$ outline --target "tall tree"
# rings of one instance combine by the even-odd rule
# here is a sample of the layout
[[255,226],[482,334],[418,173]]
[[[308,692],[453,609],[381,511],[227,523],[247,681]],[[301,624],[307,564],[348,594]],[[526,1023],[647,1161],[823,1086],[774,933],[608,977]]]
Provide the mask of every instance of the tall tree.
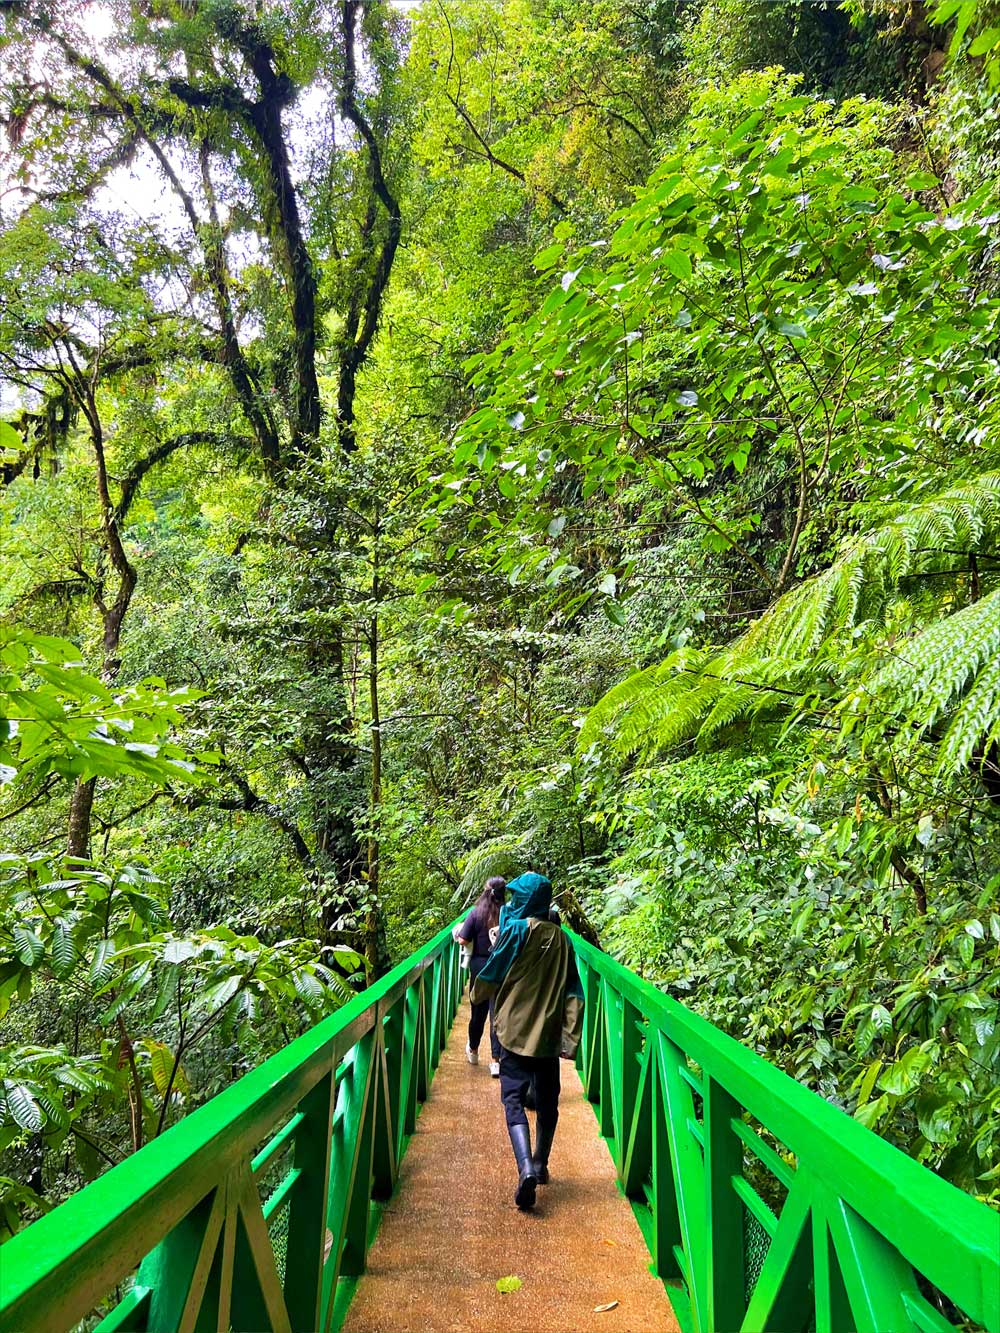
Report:
[[[163,256],[155,295],[137,273],[134,297],[145,295],[162,336],[152,340],[135,327],[109,357],[92,332],[103,316],[102,293],[63,311],[67,331],[48,339],[21,421],[24,460],[37,451],[40,426],[63,436],[71,418],[82,410],[93,434],[99,423],[95,397],[108,377],[171,385],[178,359],[198,355],[214,385],[217,446],[232,457],[234,437],[248,441],[272,492],[309,490],[312,464],[326,448],[348,455],[356,448],[357,377],[371,350],[401,235],[402,217],[394,183],[405,164],[406,116],[397,85],[401,38],[398,18],[382,2],[248,4],[130,3],[48,5],[28,2],[9,7],[6,38],[12,76],[5,91],[7,137],[19,155],[20,219],[37,228],[46,208],[86,210],[101,221],[129,163],[147,189],[164,192],[164,203],[136,227]],[[325,716],[303,716],[303,742],[312,772],[348,773],[358,760],[343,700],[343,644],[336,618],[322,617],[324,631],[297,645],[306,668],[327,679]],[[356,872],[352,814],[343,800],[324,803],[313,827],[302,831],[316,859],[348,879]],[[101,503],[107,549],[120,586],[106,611],[119,627],[136,581],[121,532],[128,513],[105,485]],[[176,413],[176,437],[213,442],[195,411],[186,419],[182,405]],[[57,349],[69,338],[75,353],[68,415],[56,409],[68,392]],[[239,540],[241,552],[266,532],[270,503],[265,492],[261,510]],[[291,609],[305,612],[316,600],[313,586],[303,586]],[[103,430],[93,450],[98,475],[103,467]],[[337,519],[321,540],[335,542]]]

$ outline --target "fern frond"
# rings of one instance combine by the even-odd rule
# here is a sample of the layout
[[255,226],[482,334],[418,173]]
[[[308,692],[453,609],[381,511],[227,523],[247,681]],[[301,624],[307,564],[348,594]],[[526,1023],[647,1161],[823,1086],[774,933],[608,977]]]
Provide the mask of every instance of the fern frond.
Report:
[[[1000,533],[1000,472],[988,472],[905,508],[881,525],[851,538],[831,567],[786,593],[735,641],[720,651],[684,649],[617,684],[593,709],[581,730],[580,747],[606,743],[621,757],[652,753],[695,738],[704,746],[734,723],[802,705],[797,692],[812,696],[817,684],[829,687],[817,664],[826,658],[836,676],[838,636],[863,626],[870,635],[884,624],[905,579],[918,575],[948,573],[964,557],[997,543]],[[906,645],[905,654],[879,675],[875,692],[884,705],[894,688],[925,729],[958,705],[942,751],[941,762],[959,768],[996,723],[992,672],[984,669],[1000,648],[1000,616],[992,593],[965,611],[947,615]]]
[[701,725],[698,734],[699,744],[703,746],[720,732],[742,717],[747,716],[756,711],[759,704],[761,692],[745,685],[735,685],[722,692]]
[[925,732],[949,714],[951,718],[939,752],[938,765],[941,772],[954,772],[966,766],[978,747],[995,739],[1000,729],[1000,588],[975,603],[938,621],[899,648],[893,661],[879,672],[869,688],[887,715],[902,716],[920,732]]
[[469,903],[482,889],[486,879],[492,876],[502,876],[506,879],[523,868],[523,863],[530,858],[531,844],[536,832],[533,828],[518,836],[505,834],[486,840],[468,854],[461,879],[452,897],[452,901],[463,906]]
[[639,747],[633,741],[653,727],[668,705],[670,686],[673,681],[678,691],[688,688],[688,682],[712,656],[709,652],[681,649],[671,654],[665,661],[632,674],[608,691],[589,713],[580,732],[578,744],[583,751],[613,735],[617,749],[619,742],[626,754]]
[[939,772],[956,772],[968,765],[977,751],[986,751],[1000,739],[1000,653],[979,672],[974,684],[957,708],[939,752],[938,766]]

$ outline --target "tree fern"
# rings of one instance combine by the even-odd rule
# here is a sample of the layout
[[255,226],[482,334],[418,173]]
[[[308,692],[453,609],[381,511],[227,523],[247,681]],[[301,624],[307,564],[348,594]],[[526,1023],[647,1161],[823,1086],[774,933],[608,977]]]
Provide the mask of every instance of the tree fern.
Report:
[[462,877],[452,897],[453,902],[465,906],[481,891],[486,879],[492,876],[502,876],[506,879],[525,867],[526,860],[530,859],[532,842],[537,830],[533,828],[520,835],[501,835],[483,842],[469,853],[464,866]]
[[977,749],[988,745],[1000,736],[1000,588],[975,603],[938,621],[900,647],[891,663],[877,674],[866,692],[878,698],[886,717],[900,716],[922,733],[937,727],[944,717],[950,719],[939,752],[938,764],[941,771],[956,771],[967,765]]
[[881,621],[887,602],[904,578],[952,569],[960,555],[971,553],[1000,535],[1000,472],[989,472],[905,509],[891,520],[853,539],[830,568],[780,598],[741,639],[741,656],[801,656],[813,651],[836,630],[869,620]]
[[[683,649],[615,686],[592,711],[581,730],[581,747],[602,743],[621,756],[649,755],[691,739],[706,745],[732,724],[801,705],[817,689],[858,710],[862,697],[875,698],[883,717],[905,715],[920,731],[951,717],[941,751],[940,762],[947,769],[961,768],[985,739],[996,738],[1000,724],[1000,594],[992,592],[965,609],[955,612],[954,581],[935,579],[924,632],[893,649],[893,661],[880,668],[874,646],[906,579],[947,575],[1000,537],[1000,473],[990,471],[904,509],[882,524],[850,540],[831,567],[786,593],[733,643],[717,651]],[[845,631],[871,646],[869,657],[861,662],[862,677],[871,677],[862,693],[851,694],[845,671]]]

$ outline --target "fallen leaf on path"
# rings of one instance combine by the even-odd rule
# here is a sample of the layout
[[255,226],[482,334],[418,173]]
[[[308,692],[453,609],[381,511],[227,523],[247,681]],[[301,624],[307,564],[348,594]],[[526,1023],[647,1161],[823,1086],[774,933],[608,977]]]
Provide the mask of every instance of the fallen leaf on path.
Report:
[[515,1292],[521,1288],[522,1284],[521,1279],[514,1275],[510,1275],[499,1278],[495,1284],[498,1292],[505,1294]]
[[619,1303],[616,1299],[608,1303],[595,1306],[592,1312],[599,1313],[609,1311],[617,1307]]
[[613,1240],[605,1238],[602,1242],[606,1245],[614,1247],[617,1246],[617,1242]]

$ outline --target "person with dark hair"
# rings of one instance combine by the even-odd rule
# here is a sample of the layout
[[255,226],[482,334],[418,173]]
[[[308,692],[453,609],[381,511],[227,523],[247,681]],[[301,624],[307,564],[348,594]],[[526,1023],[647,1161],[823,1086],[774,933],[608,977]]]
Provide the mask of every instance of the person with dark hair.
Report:
[[[559,1056],[574,1057],[582,1032],[583,994],[571,941],[559,925],[550,920],[552,885],[546,877],[530,872],[507,884],[508,901],[500,914],[498,939],[490,956],[478,970],[470,995],[475,1004],[493,998],[495,1028],[500,1041],[500,1086],[507,1127],[518,1170],[515,1204],[524,1211],[534,1206],[537,1186],[549,1183],[548,1164],[558,1118],[560,1087]],[[536,1107],[536,1145],[533,1153],[524,1103],[533,1082]]]
[[[489,957],[506,892],[506,883],[502,877],[494,876],[487,880],[483,890],[469,914],[456,933],[455,938],[468,948],[470,981],[474,982]],[[491,1050],[490,1073],[494,1078],[500,1075],[500,1045],[495,1031],[492,998],[471,1005],[466,1054],[469,1064],[478,1065],[478,1050],[488,1015],[490,1022],[490,1038]]]

